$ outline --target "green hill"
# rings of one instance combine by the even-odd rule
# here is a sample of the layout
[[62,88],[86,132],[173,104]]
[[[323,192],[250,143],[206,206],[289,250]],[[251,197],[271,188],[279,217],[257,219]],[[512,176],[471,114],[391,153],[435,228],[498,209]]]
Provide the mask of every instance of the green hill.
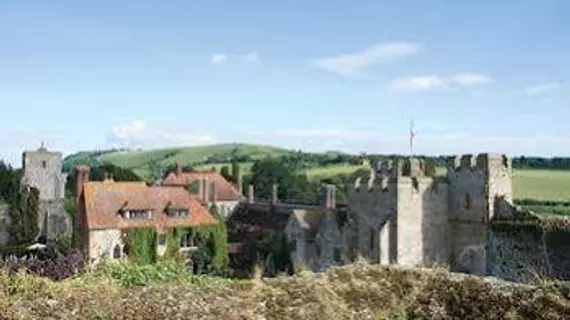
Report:
[[[67,171],[75,165],[80,164],[96,165],[102,163],[108,162],[118,166],[131,169],[144,178],[150,178],[153,168],[157,166],[163,168],[173,165],[176,161],[180,161],[183,166],[195,166],[209,168],[213,166],[219,167],[227,163],[234,158],[247,158],[249,162],[268,156],[280,156],[294,151],[276,147],[259,145],[236,143],[229,144],[218,144],[188,147],[141,150],[115,150],[91,152],[82,152],[68,156],[64,161],[64,167]],[[248,167],[247,162],[244,166]]]

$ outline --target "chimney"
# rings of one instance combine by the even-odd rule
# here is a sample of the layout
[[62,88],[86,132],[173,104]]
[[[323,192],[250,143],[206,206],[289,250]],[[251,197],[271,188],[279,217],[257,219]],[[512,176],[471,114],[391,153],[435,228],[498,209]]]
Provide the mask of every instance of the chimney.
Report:
[[109,172],[108,174],[105,170],[103,173],[103,178],[102,178],[103,180],[101,181],[105,181],[109,180]]
[[181,161],[176,161],[175,168],[175,172],[176,176],[178,176],[182,175],[182,166],[180,162]]
[[325,208],[328,209],[335,208],[336,206],[336,186],[332,185],[326,185],[325,205]]
[[114,181],[114,174],[112,173],[110,173],[108,177],[109,182],[110,181]]
[[277,184],[273,184],[272,187],[272,194],[271,203],[276,205],[278,198],[277,194],[278,188]]
[[90,169],[88,166],[77,166],[76,169],[76,202],[78,205],[81,196],[83,192],[84,184],[85,183],[89,181]]
[[254,187],[251,183],[248,187],[248,203],[250,203],[251,204],[255,202],[254,193]]
[[202,184],[201,182],[202,188],[202,200],[205,202],[209,202],[209,181],[206,179],[202,179]]
[[238,193],[241,195],[239,196],[243,195],[243,177],[242,173],[241,168],[240,166],[236,166],[236,170],[237,172],[235,173],[236,177],[236,183],[238,191]]
[[210,187],[210,201],[212,202],[216,202],[217,198],[216,195],[217,190],[215,182],[211,182]]
[[330,197],[331,190],[331,186],[327,184],[325,187],[325,204],[324,202],[325,209],[327,209],[331,207],[331,195]]

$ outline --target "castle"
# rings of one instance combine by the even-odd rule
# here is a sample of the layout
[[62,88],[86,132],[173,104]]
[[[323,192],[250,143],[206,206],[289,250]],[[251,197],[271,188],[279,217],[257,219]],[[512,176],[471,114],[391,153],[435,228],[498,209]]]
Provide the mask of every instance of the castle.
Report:
[[[71,232],[71,224],[69,216],[64,210],[65,188],[67,174],[62,172],[62,152],[50,152],[43,145],[35,151],[25,151],[22,155],[22,185],[36,188],[39,192],[39,220],[40,232],[39,236],[43,236],[48,240],[54,240],[61,235],[69,235]],[[8,212],[9,208],[5,205],[0,208],[1,229],[0,232],[0,245],[9,243],[9,228],[10,224]]]
[[347,249],[378,263],[422,267],[442,266],[455,271],[482,275],[486,273],[486,251],[488,227],[490,221],[497,218],[509,218],[515,208],[512,204],[512,174],[511,161],[506,156],[497,154],[481,154],[475,157],[471,155],[456,156],[448,164],[446,178],[433,178],[434,168],[418,159],[407,159],[394,162],[388,161],[378,163],[368,182],[356,181],[354,188],[349,193],[348,199],[352,224],[352,232],[356,238],[354,247]]

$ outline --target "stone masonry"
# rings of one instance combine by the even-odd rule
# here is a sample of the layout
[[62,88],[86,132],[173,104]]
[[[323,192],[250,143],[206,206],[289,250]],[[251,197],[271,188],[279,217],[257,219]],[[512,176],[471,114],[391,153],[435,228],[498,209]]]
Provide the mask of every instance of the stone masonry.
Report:
[[487,272],[486,253],[488,225],[491,220],[501,214],[498,200],[512,202],[511,163],[507,156],[496,154],[481,154],[476,157],[469,155],[455,157],[450,161],[446,178],[437,178],[427,175],[434,170],[420,159],[403,159],[395,162],[387,161],[378,164],[368,181],[356,181],[354,189],[349,192],[349,212],[356,224],[357,244],[355,250],[357,254],[374,262],[385,264],[396,264],[414,267],[445,267],[455,271],[481,275]]
[[40,235],[46,236],[50,240],[54,240],[60,235],[69,235],[71,232],[71,221],[64,209],[65,187],[67,178],[67,174],[62,172],[62,161],[63,157],[61,152],[51,152],[42,146],[34,151],[24,151],[22,158],[22,184],[39,189],[40,207]]

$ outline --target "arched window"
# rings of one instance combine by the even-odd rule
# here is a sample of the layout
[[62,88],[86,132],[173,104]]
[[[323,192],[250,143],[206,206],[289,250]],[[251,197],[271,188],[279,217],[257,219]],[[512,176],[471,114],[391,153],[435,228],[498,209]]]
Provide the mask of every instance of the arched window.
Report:
[[113,258],[116,259],[120,259],[121,257],[122,251],[120,246],[118,245],[116,245],[113,250]]

